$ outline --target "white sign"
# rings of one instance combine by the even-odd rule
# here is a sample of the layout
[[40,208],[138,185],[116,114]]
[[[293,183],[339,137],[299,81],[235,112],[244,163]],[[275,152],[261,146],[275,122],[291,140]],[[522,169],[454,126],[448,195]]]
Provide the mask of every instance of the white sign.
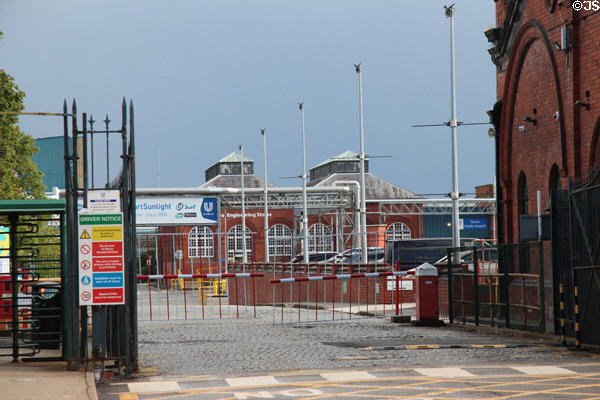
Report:
[[136,200],[136,221],[137,225],[186,225],[209,224],[217,224],[218,217],[217,210],[217,199],[214,197],[183,197],[177,198],[155,197],[138,197]]
[[183,258],[183,254],[182,250],[176,250],[175,253],[175,257],[177,260],[181,260]]
[[119,190],[89,190],[88,193],[88,208],[87,206],[88,213],[104,214],[113,213],[121,213],[120,194]]
[[[399,290],[404,291],[412,291],[413,289],[413,279],[409,278],[409,279],[404,278],[406,279],[399,279],[400,285]],[[387,290],[390,291],[396,290],[396,277],[394,276],[389,276],[387,282]]]

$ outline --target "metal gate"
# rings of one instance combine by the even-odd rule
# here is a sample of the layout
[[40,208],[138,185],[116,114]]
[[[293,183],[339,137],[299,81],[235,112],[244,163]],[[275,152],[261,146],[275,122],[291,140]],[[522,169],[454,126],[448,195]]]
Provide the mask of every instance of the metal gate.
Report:
[[600,328],[600,280],[599,276],[600,262],[600,162],[587,177],[577,181],[571,180],[568,190],[553,192],[552,200],[554,287],[555,299],[563,299],[563,307],[556,307],[555,320],[556,331],[566,336],[575,337],[576,345],[583,343],[600,346],[600,337],[596,334]]
[[63,284],[65,280],[64,245],[64,226],[65,202],[61,200],[31,200],[19,201],[5,200],[0,202],[0,356],[12,357],[14,361],[31,359],[36,360],[64,360],[63,341],[67,339],[67,335],[63,335],[65,322],[64,313],[65,292]]

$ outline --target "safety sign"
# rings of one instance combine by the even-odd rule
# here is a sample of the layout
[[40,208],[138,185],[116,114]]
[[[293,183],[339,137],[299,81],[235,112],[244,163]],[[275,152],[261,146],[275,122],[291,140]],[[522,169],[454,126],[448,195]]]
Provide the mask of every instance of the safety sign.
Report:
[[123,218],[122,213],[104,214],[98,214],[80,213],[79,218],[79,251],[80,267],[79,272],[80,306],[124,304],[124,267],[123,244]]

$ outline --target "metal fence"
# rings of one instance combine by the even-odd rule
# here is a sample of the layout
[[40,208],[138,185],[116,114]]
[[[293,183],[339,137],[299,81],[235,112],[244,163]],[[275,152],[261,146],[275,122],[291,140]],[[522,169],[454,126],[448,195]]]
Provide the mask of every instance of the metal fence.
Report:
[[440,294],[441,316],[452,322],[470,323],[545,332],[554,330],[546,322],[553,314],[550,266],[549,260],[550,244],[546,242],[524,242],[517,244],[505,244],[497,246],[477,247],[465,247],[449,249],[445,266],[439,265],[440,273]]

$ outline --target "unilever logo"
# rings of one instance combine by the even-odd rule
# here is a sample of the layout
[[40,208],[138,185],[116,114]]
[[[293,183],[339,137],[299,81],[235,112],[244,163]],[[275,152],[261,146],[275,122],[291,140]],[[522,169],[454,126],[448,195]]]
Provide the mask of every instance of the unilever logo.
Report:
[[204,198],[203,201],[201,209],[202,216],[206,219],[215,220],[216,222],[217,218],[217,207],[216,198]]

